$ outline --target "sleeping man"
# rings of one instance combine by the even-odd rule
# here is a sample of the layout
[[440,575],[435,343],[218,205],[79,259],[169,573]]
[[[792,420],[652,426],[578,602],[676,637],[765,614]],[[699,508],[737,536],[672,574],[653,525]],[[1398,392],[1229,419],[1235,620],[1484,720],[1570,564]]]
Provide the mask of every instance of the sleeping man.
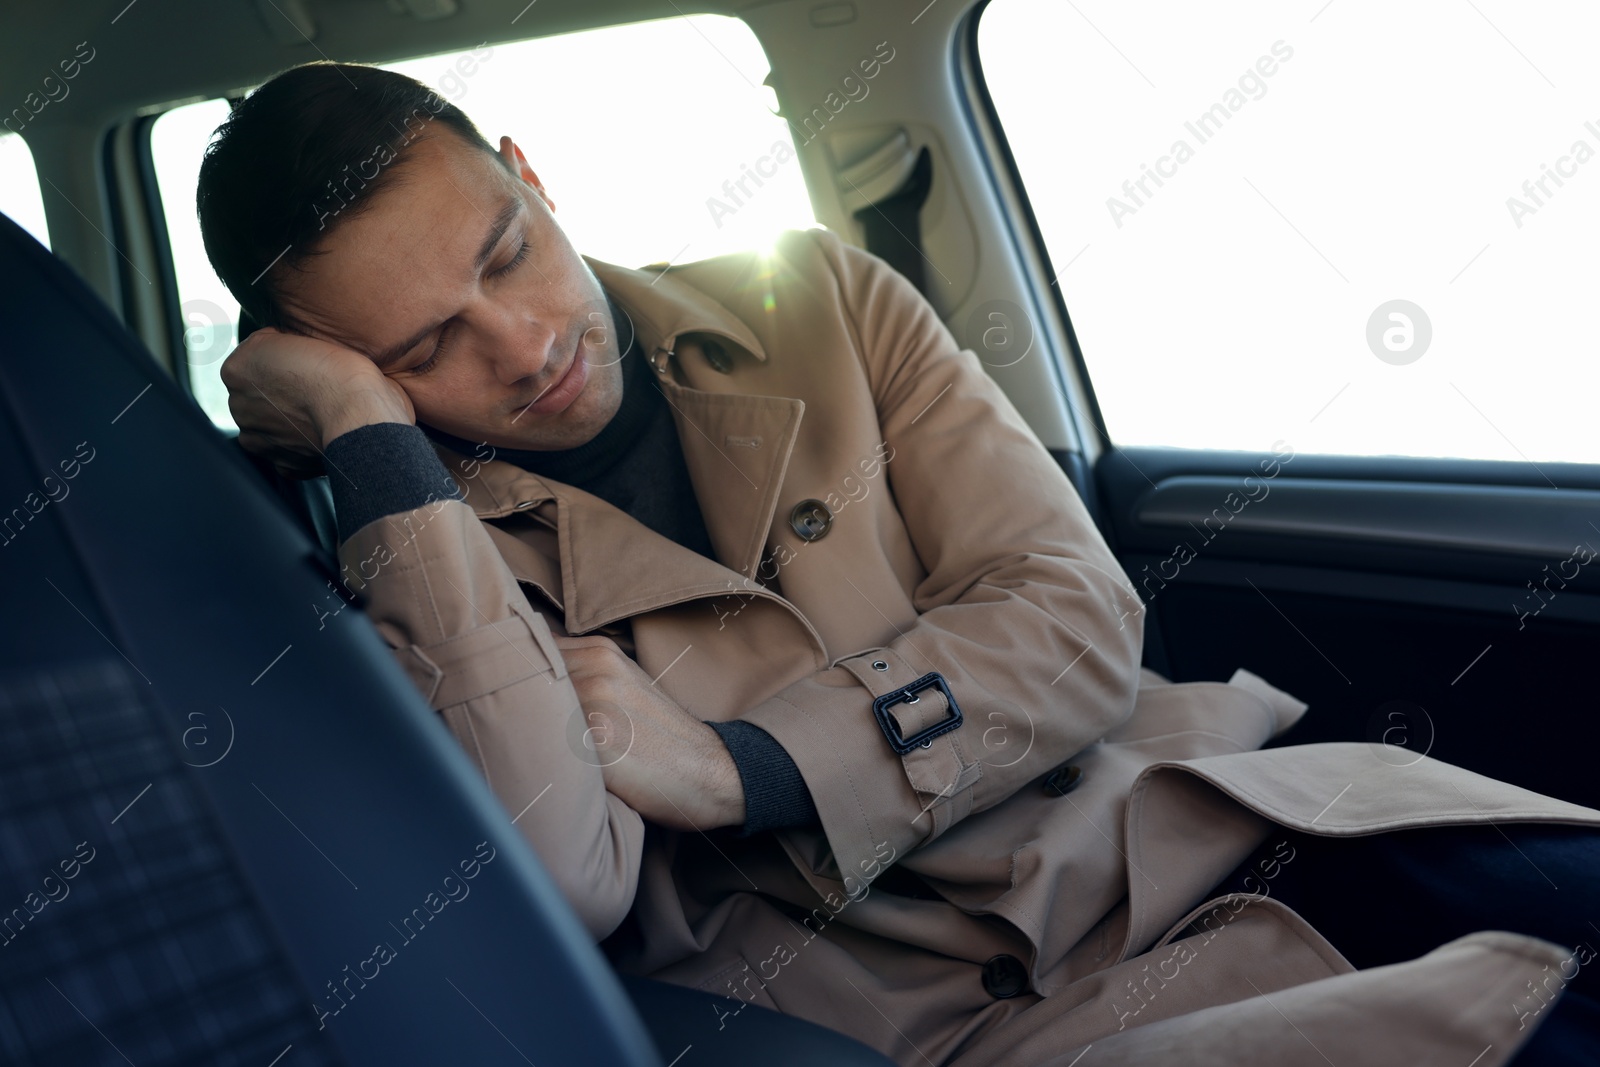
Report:
[[1227,682],[1174,683],[1141,666],[1144,610],[1067,478],[972,352],[961,348],[917,290],[882,261],[824,230],[786,233],[772,250],[641,272],[580,256],[557,225],[552,197],[509,137],[492,147],[460,111],[412,79],[367,66],[314,63],[282,73],[241,102],[206,152],[197,199],[210,261],[256,324],[222,368],[243,446],[296,476],[328,475],[335,499],[343,580],[617,968],[729,996],[720,1026],[754,1003],[847,1032],[903,1064],[1071,1064],[1195,1063],[1531,1064],[1597,1056],[1594,968],[1598,813],[1425,758],[1400,767],[1363,743],[1265,747],[1306,705],[1243,669]]

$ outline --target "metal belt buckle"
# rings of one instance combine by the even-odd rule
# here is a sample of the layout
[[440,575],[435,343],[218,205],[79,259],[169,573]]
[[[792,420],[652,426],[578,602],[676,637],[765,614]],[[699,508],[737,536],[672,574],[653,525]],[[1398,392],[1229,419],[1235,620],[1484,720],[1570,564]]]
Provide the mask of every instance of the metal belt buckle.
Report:
[[[942,675],[937,672],[931,672],[906,685],[873,700],[874,716],[893,750],[901,756],[918,747],[929,748],[933,739],[961,726],[963,719],[962,713]],[[907,738],[902,736],[897,723],[888,710],[897,703],[916,703],[919,698],[914,694],[935,687],[944,695],[948,703],[949,713],[947,717]]]

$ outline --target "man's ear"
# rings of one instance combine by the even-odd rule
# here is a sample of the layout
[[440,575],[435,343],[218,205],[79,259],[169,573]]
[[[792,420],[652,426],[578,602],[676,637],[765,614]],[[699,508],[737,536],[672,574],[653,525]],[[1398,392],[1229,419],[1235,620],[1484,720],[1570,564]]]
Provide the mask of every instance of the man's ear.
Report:
[[500,154],[511,169],[524,181],[531,186],[553,213],[555,205],[535,172],[528,163],[521,150],[509,136],[502,136],[500,140]]

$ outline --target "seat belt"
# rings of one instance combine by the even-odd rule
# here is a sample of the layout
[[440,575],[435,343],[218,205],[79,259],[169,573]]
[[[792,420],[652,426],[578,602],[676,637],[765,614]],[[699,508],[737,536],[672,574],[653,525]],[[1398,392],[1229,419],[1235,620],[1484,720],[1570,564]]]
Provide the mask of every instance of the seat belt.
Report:
[[922,244],[921,211],[930,193],[932,180],[932,164],[930,151],[924,146],[904,183],[893,193],[854,212],[854,218],[863,226],[866,249],[885,260],[909,280],[924,297],[928,296],[925,270],[926,260]]

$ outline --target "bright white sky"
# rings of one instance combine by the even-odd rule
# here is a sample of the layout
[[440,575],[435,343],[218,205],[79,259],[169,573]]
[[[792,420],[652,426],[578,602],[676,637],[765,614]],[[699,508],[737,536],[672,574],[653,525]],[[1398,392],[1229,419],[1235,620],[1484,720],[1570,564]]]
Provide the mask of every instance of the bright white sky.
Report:
[[0,209],[48,248],[49,239],[40,190],[31,153],[22,137],[9,132],[0,132]]
[[[1111,434],[1120,443],[1265,450],[1280,438],[1299,451],[1600,462],[1595,402],[1600,373],[1592,322],[1600,274],[1600,156],[1581,166],[1517,228],[1505,203],[1581,140],[1600,153],[1600,68],[1593,61],[1600,9],[1582,2],[1310,0],[1230,3],[995,0],[980,24],[979,44],[988,83],[1039,220]],[[1419,304],[1433,324],[1432,345],[1414,362],[1398,366],[1376,358],[1365,337],[1369,316],[1393,298]],[[1205,144],[1185,130],[1281,39],[1293,53]],[[1117,227],[1106,202],[1182,138],[1195,150],[1190,158]]]
[[[1298,451],[1600,462],[1600,435],[1590,414],[1600,374],[1587,314],[1600,273],[1590,245],[1600,222],[1600,158],[1562,163],[1579,141],[1600,154],[1600,72],[1584,51],[1600,34],[1600,11],[1573,0],[1520,9],[1505,0],[1422,0],[1401,6],[1354,0],[1197,5],[1163,0],[1132,6],[1105,0],[993,0],[979,29],[985,74],[1043,231],[1111,433],[1117,443],[1262,450],[1283,439]],[[465,77],[443,55],[395,65],[458,103],[493,142],[507,132],[521,144],[558,205],[557,216],[581,251],[616,263],[684,261],[766,244],[781,229],[814,224],[799,168],[792,160],[719,229],[704,202],[789,132],[769,110],[766,60],[750,30],[731,18],[697,16],[497,47]],[[156,125],[155,153],[184,301],[214,301],[229,320],[237,310],[207,266],[191,206],[200,150],[226,110],[215,102],[177,109]],[[1393,299],[1415,303],[1431,321],[1432,343],[1418,359],[1402,365],[1377,358],[1366,337],[1373,312]],[[0,207],[43,239],[45,222],[21,139],[0,135]],[[1181,140],[1194,152],[1139,199],[1122,191]],[[194,370],[203,403],[226,424],[226,401],[214,376],[225,344]],[[1238,107],[1204,143],[1186,127],[1215,103]],[[1571,172],[1536,205],[1521,188],[1548,165]],[[701,56],[661,77],[659,55]],[[1538,208],[1515,224],[1506,201],[1514,196]],[[1271,77],[1247,75],[1280,42]],[[1113,220],[1109,197],[1136,209]]]

